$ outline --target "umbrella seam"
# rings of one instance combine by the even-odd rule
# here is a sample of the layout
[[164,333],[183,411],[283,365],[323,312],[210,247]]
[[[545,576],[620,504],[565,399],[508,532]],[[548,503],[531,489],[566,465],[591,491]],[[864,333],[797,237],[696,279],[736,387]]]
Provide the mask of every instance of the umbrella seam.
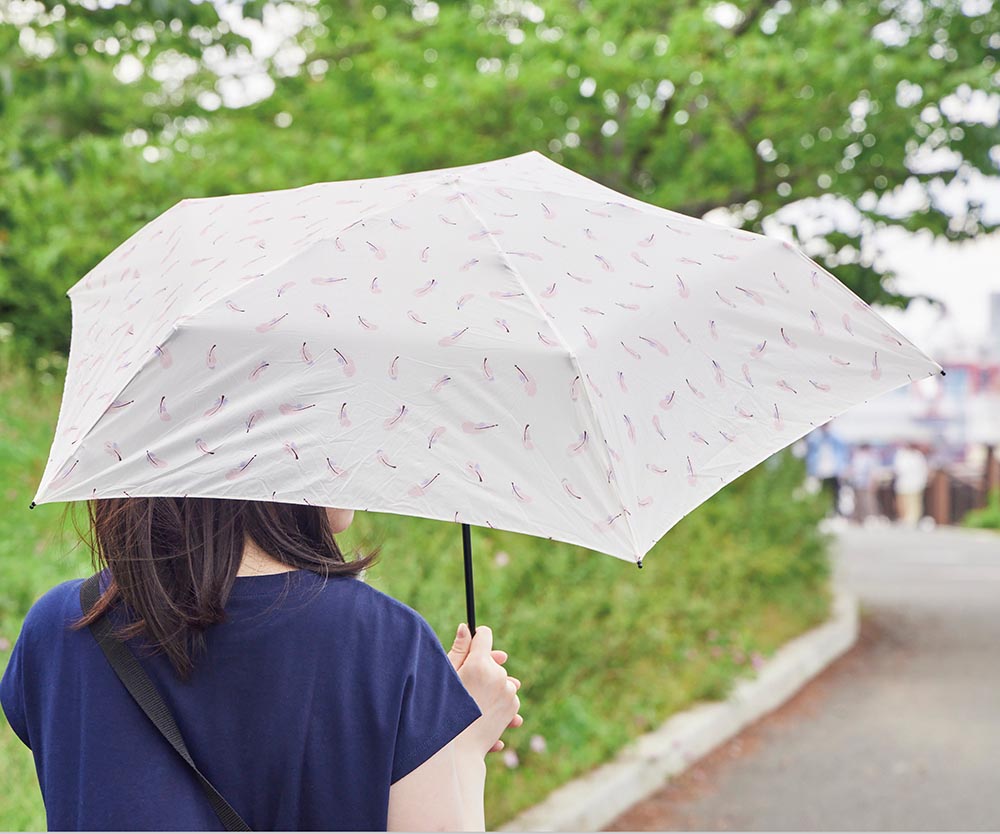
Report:
[[[463,192],[458,191],[461,202],[486,232],[486,236],[491,240],[501,258],[515,277],[540,317],[548,326],[566,352],[580,379],[583,380],[583,373],[575,353],[553,322],[544,312],[519,271],[510,260]],[[616,477],[611,488],[622,509],[625,523],[637,563],[641,564],[643,558],[630,519],[630,513],[626,509]],[[608,434],[588,393],[586,384],[581,384],[584,402],[596,426],[602,433],[602,446],[606,446],[605,438]],[[607,448],[603,448],[603,459],[609,470],[614,471]]]

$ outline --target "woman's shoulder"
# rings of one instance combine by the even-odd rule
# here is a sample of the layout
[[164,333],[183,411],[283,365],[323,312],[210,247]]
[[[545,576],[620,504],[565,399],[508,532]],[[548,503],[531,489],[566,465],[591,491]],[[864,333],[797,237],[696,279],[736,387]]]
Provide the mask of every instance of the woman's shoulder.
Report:
[[33,632],[46,629],[53,626],[63,627],[67,621],[77,620],[82,614],[79,598],[80,588],[85,579],[78,578],[64,581],[44,592],[31,605],[24,619],[24,630]]
[[339,577],[325,582],[330,604],[325,607],[332,616],[340,617],[347,616],[362,630],[371,635],[378,632],[380,637],[399,642],[406,638],[410,640],[436,634],[425,618],[416,609],[368,583],[365,579],[354,577]]
[[26,623],[30,621],[43,623],[60,616],[67,615],[75,618],[80,616],[80,587],[83,583],[84,579],[69,579],[52,587],[36,599],[31,605],[24,619]]

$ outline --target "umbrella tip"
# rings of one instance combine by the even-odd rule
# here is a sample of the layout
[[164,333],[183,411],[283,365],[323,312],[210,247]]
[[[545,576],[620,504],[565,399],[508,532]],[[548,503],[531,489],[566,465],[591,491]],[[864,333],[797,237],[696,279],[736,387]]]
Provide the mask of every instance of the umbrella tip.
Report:
[[643,565],[642,561],[641,559],[637,561],[637,567],[640,569],[642,569]]
[[945,370],[942,369],[940,372],[940,375],[945,376],[946,374]]
[[33,501],[32,500],[29,506],[29,509],[34,509],[36,505],[37,504]]

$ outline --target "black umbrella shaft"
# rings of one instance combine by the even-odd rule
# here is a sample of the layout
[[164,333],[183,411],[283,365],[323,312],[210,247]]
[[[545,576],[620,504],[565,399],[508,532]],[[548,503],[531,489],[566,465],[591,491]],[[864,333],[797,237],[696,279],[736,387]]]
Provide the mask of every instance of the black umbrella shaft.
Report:
[[473,636],[476,630],[475,619],[475,606],[473,582],[473,571],[471,537],[471,532],[469,524],[462,524],[463,547],[464,555],[465,580],[467,615],[467,624]]

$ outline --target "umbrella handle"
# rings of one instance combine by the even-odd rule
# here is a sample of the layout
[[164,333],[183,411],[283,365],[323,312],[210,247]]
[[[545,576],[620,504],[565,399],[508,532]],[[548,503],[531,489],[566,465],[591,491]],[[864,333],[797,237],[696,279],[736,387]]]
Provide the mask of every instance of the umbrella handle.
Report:
[[475,606],[473,582],[473,569],[470,524],[462,524],[466,599],[467,615],[467,624],[473,637],[476,631],[475,620]]

